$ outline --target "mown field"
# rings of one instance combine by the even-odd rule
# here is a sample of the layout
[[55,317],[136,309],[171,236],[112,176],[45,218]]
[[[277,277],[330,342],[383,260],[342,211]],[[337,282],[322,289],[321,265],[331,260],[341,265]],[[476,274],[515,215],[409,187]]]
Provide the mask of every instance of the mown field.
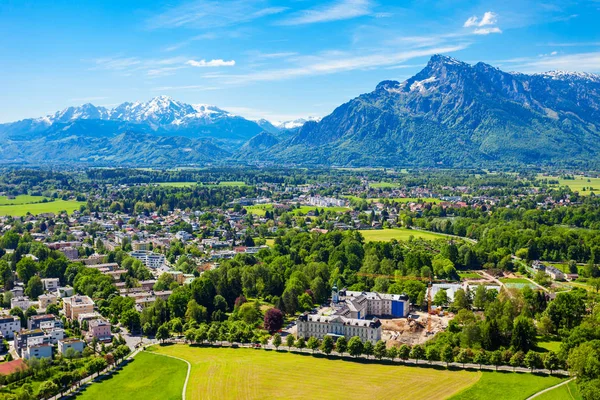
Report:
[[583,398],[580,393],[575,381],[571,381],[571,382],[549,391],[537,397],[536,396],[536,400],[582,400]]
[[[368,203],[377,202],[383,202],[387,199],[389,202],[404,203],[438,203],[442,201],[442,200],[435,198],[425,198],[403,197],[387,197],[385,198],[369,198],[365,199]],[[362,200],[362,198],[355,196],[345,196],[345,198],[356,200]]]
[[307,213],[311,211],[316,211],[314,210],[318,209],[320,213],[323,210],[328,211],[339,212],[343,212],[350,211],[350,208],[344,207],[328,207],[306,206],[301,206],[298,208],[293,210],[293,212],[297,215],[306,215]]
[[76,398],[85,400],[90,399],[180,399],[188,365],[181,361],[159,355],[170,355],[189,361],[191,365],[191,372],[185,397],[189,400],[210,399],[338,399],[342,398],[355,399],[484,399],[505,400],[524,399],[537,392],[561,382],[561,378],[519,373],[482,372],[470,370],[447,370],[443,368],[420,367],[332,358],[243,348],[236,349],[226,348],[194,347],[185,345],[152,346],[148,352],[141,353],[117,374],[101,382],[92,384]]
[[7,205],[13,205],[26,204],[42,202],[44,200],[49,200],[51,199],[43,196],[22,195],[18,195],[13,198],[9,198],[6,196],[0,196],[0,206]]
[[449,398],[452,400],[482,400],[525,399],[538,392],[561,382],[564,379],[552,376],[542,376],[528,373],[496,372],[489,371],[481,373],[481,377],[476,384],[462,391],[456,395]]
[[432,368],[421,368],[346,361],[279,352],[247,349],[206,348],[176,345],[154,348],[155,352],[181,357],[193,364],[186,394],[188,400],[211,399],[351,399],[440,399],[448,397],[477,382],[481,374],[477,372],[437,370]]
[[273,205],[271,204],[256,204],[258,205],[247,206],[243,207],[247,210],[248,213],[259,216],[263,216],[265,215],[267,210],[273,210]]
[[359,230],[365,239],[366,242],[377,241],[388,241],[395,239],[399,241],[408,240],[410,236],[417,238],[422,238],[428,240],[433,240],[443,238],[448,238],[448,236],[436,233],[402,228],[396,228],[392,229],[366,230]]
[[561,179],[557,177],[550,177],[538,176],[542,179],[551,179],[558,180],[559,183],[558,186],[568,186],[571,190],[579,192],[580,195],[588,195],[592,192],[596,193],[596,194],[600,193],[600,178],[589,177],[575,176],[575,179]]
[[80,394],[73,398],[80,400],[128,400],[133,399],[156,400],[172,400],[181,399],[182,392],[188,366],[182,361],[148,352],[143,352],[138,355],[117,373],[105,379],[90,385]]
[[175,187],[179,188],[186,187],[192,187],[198,185],[202,185],[207,187],[226,186],[233,186],[231,187],[240,186],[248,186],[244,182],[240,181],[224,181],[217,184],[206,184],[195,182],[162,182],[156,183],[160,186]]
[[5,216],[5,215],[16,216],[25,216],[28,212],[34,215],[45,213],[54,213],[56,214],[62,211],[66,211],[69,213],[79,209],[81,205],[87,204],[85,202],[81,202],[69,200],[55,200],[55,201],[43,203],[36,202],[36,203],[19,204],[9,205],[0,205],[0,215]]

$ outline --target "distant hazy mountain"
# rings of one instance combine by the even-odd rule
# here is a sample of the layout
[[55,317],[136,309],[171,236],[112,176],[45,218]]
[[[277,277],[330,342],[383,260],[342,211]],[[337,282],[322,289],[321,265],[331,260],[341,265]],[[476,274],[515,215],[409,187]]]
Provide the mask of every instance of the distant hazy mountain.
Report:
[[309,121],[313,121],[318,122],[322,118],[318,117],[314,117],[310,116],[306,118],[301,118],[293,120],[287,121],[281,121],[277,122],[274,124],[277,128],[282,129],[292,129],[301,128],[305,123]]
[[[156,145],[167,155],[174,155],[165,145],[178,143],[191,150],[186,152],[181,160],[187,162],[204,162],[209,161],[208,155],[219,156],[219,161],[231,151],[236,150],[253,137],[264,130],[256,123],[229,113],[214,106],[201,104],[193,105],[182,103],[165,96],[159,96],[147,102],[124,103],[112,109],[87,104],[77,107],[71,107],[48,116],[0,125],[0,138],[10,146],[12,152],[0,151],[0,161],[19,159],[34,163],[44,161],[58,149],[60,153],[56,155],[60,160],[78,162],[99,159],[93,154],[102,143],[107,158],[110,153],[115,154],[114,159],[120,162],[135,162],[156,164],[164,158],[156,155]],[[123,150],[111,147],[121,142],[114,140],[123,134],[130,140],[137,135],[145,140],[136,144],[138,151],[132,158],[127,158]],[[171,158],[171,163],[179,163],[179,158]],[[176,140],[166,141],[170,137],[178,138]],[[210,149],[209,153],[203,154],[204,149]],[[81,142],[73,148],[74,143]],[[30,147],[35,142],[35,148]]]
[[470,65],[449,57],[438,55],[432,57],[426,67],[413,77],[403,82],[382,81],[373,92],[362,95],[340,106],[319,122],[307,122],[290,138],[274,145],[256,156],[258,159],[279,162],[349,165],[441,165],[464,166],[497,163],[533,164],[538,163],[571,163],[599,161],[600,147],[600,77],[594,74],[558,72],[531,75],[505,72],[484,63]]

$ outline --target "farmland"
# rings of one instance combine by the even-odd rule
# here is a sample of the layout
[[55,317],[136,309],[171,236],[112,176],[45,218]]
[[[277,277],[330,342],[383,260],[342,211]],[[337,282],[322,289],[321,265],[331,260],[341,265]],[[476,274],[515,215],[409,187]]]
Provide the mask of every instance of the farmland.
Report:
[[256,204],[258,205],[246,206],[244,207],[248,213],[258,216],[264,216],[266,213],[266,211],[270,211],[274,209],[272,204]]
[[57,214],[61,211],[66,211],[69,213],[79,209],[81,205],[85,205],[85,202],[80,202],[72,200],[57,200],[43,203],[41,202],[20,204],[6,205],[0,205],[0,216],[23,216],[29,213],[35,215],[45,213],[53,213]]
[[551,177],[539,176],[540,178],[545,179],[551,179],[558,180],[559,184],[554,186],[568,186],[571,190],[579,192],[580,195],[589,195],[591,192],[600,193],[600,178],[577,176],[573,177],[576,179],[561,179],[557,177]]
[[45,200],[47,201],[52,200],[47,197],[42,196],[21,195],[11,198],[4,196],[0,196],[0,206],[9,205],[17,205],[24,204],[39,203]]
[[367,230],[358,230],[363,236],[366,242],[379,241],[388,241],[395,239],[399,241],[408,240],[412,236],[415,238],[420,238],[428,240],[433,240],[448,237],[444,235],[436,233],[402,228],[397,228],[393,229]]
[[207,187],[228,186],[232,187],[241,186],[248,186],[244,182],[240,181],[223,181],[216,184],[204,184],[200,182],[159,182],[158,185],[161,186],[179,188],[192,187],[198,185]]
[[[561,378],[519,373],[486,372],[410,366],[325,357],[241,348],[215,348],[180,345],[150,347],[151,353],[145,352],[138,355],[133,362],[111,378],[99,383],[94,383],[76,398],[84,399],[105,399],[118,400],[132,397],[148,399],[171,399],[180,398],[187,367],[182,361],[157,355],[169,355],[190,361],[191,370],[185,398],[193,400],[209,398],[228,399],[261,399],[265,398],[300,399],[309,397],[323,399],[337,399],[341,397],[382,399],[393,398],[408,398],[412,400],[436,398],[469,399],[524,399],[532,394],[561,382]],[[347,387],[335,380],[315,378],[331,376],[333,370],[337,376],[352,376],[358,384],[353,385],[350,396]],[[406,387],[412,388],[408,394]]]
[[182,361],[146,352],[141,352],[130,363],[117,373],[97,383],[92,384],[76,398],[82,400],[100,400],[104,399],[111,400],[123,400],[135,398],[153,400],[170,400],[180,399],[187,370],[186,364]]
[[[205,348],[177,345],[154,348],[156,352],[180,357],[189,361],[193,365],[187,389],[187,398],[193,400],[209,398],[220,399],[302,399],[306,398],[337,399],[348,396],[348,389],[338,377],[351,377],[360,384],[353,385],[351,397],[376,399],[401,398],[406,394],[406,388],[411,387],[411,400],[447,397],[477,382],[480,376],[479,372],[451,371],[390,365],[372,364],[323,358],[280,352],[246,349]],[[335,371],[336,378],[331,375]]]

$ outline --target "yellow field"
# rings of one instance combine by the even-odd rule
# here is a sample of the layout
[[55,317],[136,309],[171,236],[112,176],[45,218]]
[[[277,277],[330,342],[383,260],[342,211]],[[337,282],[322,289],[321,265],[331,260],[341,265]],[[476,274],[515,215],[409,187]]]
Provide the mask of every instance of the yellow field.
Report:
[[185,397],[190,400],[211,399],[354,399],[442,399],[447,398],[476,383],[481,376],[480,372],[438,370],[431,368],[408,367],[397,365],[368,364],[359,362],[335,360],[281,352],[247,349],[209,348],[175,345],[153,348],[157,353],[175,356],[189,361],[193,365]]

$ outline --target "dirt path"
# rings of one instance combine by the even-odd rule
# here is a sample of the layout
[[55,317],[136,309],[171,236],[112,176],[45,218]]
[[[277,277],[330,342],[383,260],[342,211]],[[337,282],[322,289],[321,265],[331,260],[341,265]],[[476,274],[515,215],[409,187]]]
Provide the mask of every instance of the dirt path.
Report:
[[572,381],[576,379],[577,378],[572,378],[565,381],[536,393],[525,400],[529,400],[537,397],[545,393],[555,389],[559,387],[567,384]]

